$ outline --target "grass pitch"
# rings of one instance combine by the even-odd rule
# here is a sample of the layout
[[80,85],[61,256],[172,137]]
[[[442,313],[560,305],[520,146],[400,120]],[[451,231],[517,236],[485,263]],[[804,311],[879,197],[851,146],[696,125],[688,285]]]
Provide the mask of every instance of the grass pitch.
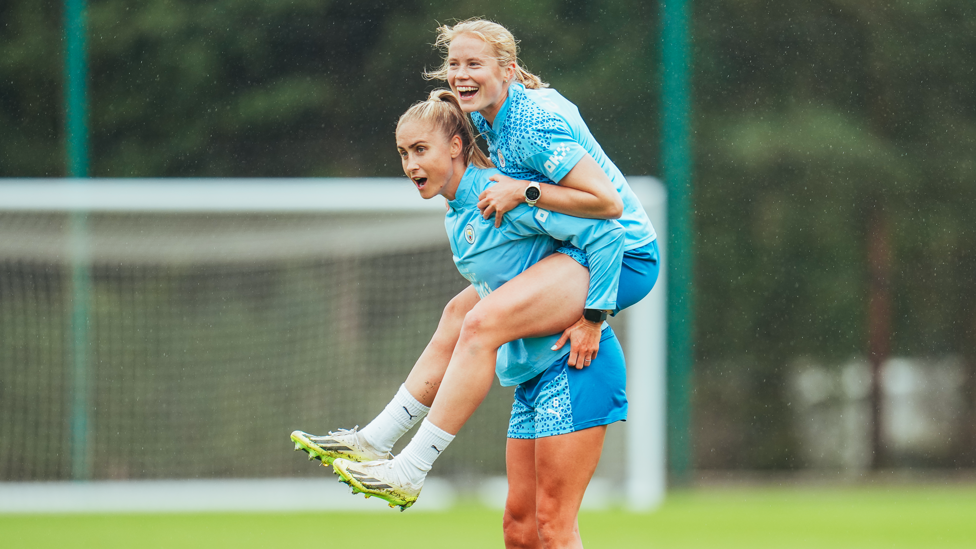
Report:
[[[659,511],[647,515],[617,511],[583,512],[580,517],[580,527],[586,549],[666,548],[671,549],[819,549],[824,548],[881,549],[971,549],[976,547],[976,486],[959,487],[885,487],[834,489],[748,489],[698,490],[674,493]],[[462,506],[447,512],[420,512],[269,514],[52,515],[0,516],[0,546],[6,549],[63,547],[111,549],[133,546],[142,549],[232,547],[236,549],[317,546],[354,549],[362,547],[479,549],[503,547],[500,511],[474,506]]]

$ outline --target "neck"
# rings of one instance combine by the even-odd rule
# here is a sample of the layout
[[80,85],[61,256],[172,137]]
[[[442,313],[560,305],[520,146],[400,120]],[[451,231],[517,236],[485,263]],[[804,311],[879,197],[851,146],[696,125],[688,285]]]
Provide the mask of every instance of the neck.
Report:
[[498,113],[507,100],[508,96],[508,86],[506,86],[502,95],[498,101],[493,105],[483,110],[478,111],[486,120],[492,126]]
[[454,167],[452,175],[447,184],[445,185],[440,194],[450,201],[454,201],[461,180],[467,169],[467,163],[460,157],[454,160]]

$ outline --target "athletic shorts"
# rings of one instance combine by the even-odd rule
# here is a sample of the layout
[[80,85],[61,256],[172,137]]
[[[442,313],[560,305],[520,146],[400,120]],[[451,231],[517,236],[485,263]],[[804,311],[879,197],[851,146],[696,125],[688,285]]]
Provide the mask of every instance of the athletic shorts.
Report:
[[520,384],[516,388],[509,429],[507,436],[513,439],[534,439],[570,433],[596,426],[605,425],[626,419],[628,406],[626,395],[626,371],[623,351],[612,329],[608,326],[603,329],[598,355],[589,366],[579,369],[568,365],[568,354],[533,379]]
[[[617,305],[614,314],[633,305],[645,297],[654,286],[659,276],[660,262],[658,245],[656,240],[641,247],[624,252],[618,288]],[[562,253],[571,257],[581,265],[588,268],[588,263],[586,253],[573,245],[566,245],[557,249],[556,253]]]
[[638,248],[624,252],[617,297],[617,307],[614,314],[635,304],[645,297],[651,290],[658,279],[660,267],[660,258],[657,240]]

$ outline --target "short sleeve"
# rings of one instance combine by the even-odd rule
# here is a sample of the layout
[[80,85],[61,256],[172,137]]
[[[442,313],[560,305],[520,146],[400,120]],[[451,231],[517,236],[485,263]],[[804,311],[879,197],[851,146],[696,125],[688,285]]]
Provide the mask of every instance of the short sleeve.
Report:
[[528,167],[542,174],[555,183],[559,183],[587,153],[585,149],[574,140],[559,140],[553,139],[551,148],[537,153],[525,159],[524,164]]
[[522,96],[518,102],[518,116],[509,120],[509,135],[513,142],[513,148],[519,158],[523,167],[540,174],[551,181],[557,183],[565,177],[587,152],[577,140],[565,119],[536,102]]

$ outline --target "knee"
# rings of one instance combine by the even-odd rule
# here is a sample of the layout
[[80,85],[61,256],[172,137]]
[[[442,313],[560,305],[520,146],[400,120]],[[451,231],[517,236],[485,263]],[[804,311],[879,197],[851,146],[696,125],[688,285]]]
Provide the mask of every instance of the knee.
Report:
[[505,324],[505,315],[495,311],[491,311],[486,307],[477,306],[465,315],[459,336],[459,346],[468,351],[483,352],[496,350],[511,339]]
[[506,508],[503,521],[503,526],[505,545],[506,549],[536,548],[539,544],[539,530],[534,515],[527,513],[516,513]]
[[568,519],[559,512],[559,506],[551,502],[548,504],[543,504],[538,507],[536,515],[537,531],[537,535],[541,539],[543,547],[561,547],[566,545],[574,536],[575,524],[575,518]]
[[445,307],[442,316],[442,322],[447,322],[455,325],[460,326],[465,316],[471,309],[471,304],[465,295],[461,293],[452,298]]
[[452,299],[445,307],[435,332],[431,340],[431,344],[450,354],[453,350],[458,340],[459,336],[466,313],[470,310],[470,303],[464,297],[462,293]]
[[494,321],[491,317],[477,307],[475,307],[464,316],[460,334],[460,340],[464,346],[471,347],[483,347],[489,345]]

